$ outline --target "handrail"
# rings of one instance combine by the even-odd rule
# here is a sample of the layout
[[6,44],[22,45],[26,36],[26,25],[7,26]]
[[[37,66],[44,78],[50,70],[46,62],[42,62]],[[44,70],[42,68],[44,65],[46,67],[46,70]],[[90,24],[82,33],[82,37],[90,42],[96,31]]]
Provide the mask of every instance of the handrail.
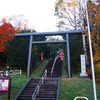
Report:
[[32,96],[32,100],[36,100],[35,99],[38,93],[39,96],[39,90],[41,86],[42,84],[43,86],[44,79],[47,78],[47,69],[46,69],[42,76],[42,77],[39,82]]
[[58,87],[57,91],[56,100],[59,100],[59,95],[60,83],[61,78],[59,78],[58,83]]
[[58,56],[56,56],[52,67],[51,72],[51,77],[52,75],[54,69],[55,63],[58,58]]

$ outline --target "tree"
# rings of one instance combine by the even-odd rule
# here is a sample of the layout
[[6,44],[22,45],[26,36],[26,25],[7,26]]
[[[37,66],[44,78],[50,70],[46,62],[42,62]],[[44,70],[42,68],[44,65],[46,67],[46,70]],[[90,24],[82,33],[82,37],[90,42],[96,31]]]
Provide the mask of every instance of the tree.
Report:
[[[10,41],[9,42],[8,40],[6,53],[8,58],[7,64],[11,67],[9,68],[15,69],[13,68],[18,69],[26,70],[27,68],[28,55],[29,43],[29,37],[25,37],[23,38],[15,38]],[[20,32],[23,33],[27,32],[28,33],[32,31],[30,30],[25,30],[27,31],[23,30]]]
[[[91,37],[91,41],[93,46],[94,58],[93,56],[94,60],[94,63],[98,65],[100,68],[100,0],[94,1],[96,2],[92,2],[91,0],[88,1],[88,6],[89,20],[90,25]],[[88,42],[88,33],[86,33],[87,40]]]
[[58,18],[61,20],[59,21],[57,26],[60,27],[60,30],[75,30],[82,29],[82,21],[83,21],[85,17],[84,12],[84,8],[82,7],[84,4],[84,2],[80,0],[58,0],[55,7],[55,15],[59,17]]
[[[8,60],[7,64],[11,67],[12,67],[12,69],[16,68],[17,69],[21,69],[25,71],[26,71],[27,67],[28,56],[29,46],[29,39],[31,38],[27,37],[23,37],[25,38],[15,38],[10,41],[8,41],[7,46],[6,55],[7,53]],[[37,67],[36,65],[38,60],[40,60],[40,55],[42,51],[45,59],[46,57],[47,59],[47,45],[43,45],[45,44],[41,45],[33,45],[32,53],[32,57],[31,68],[33,70]],[[34,41],[44,41],[47,39],[44,37],[34,37]],[[22,30],[21,33],[27,33],[36,32],[35,30]]]
[[18,32],[17,31],[11,24],[6,22],[6,19],[2,19],[2,24],[1,22],[2,25],[0,27],[0,52],[4,52],[6,48],[7,41],[12,39],[13,37],[14,39],[14,34]]
[[70,35],[69,40],[70,38],[70,52],[71,60],[71,64],[72,72],[77,72],[75,73],[79,72],[81,67],[80,62],[80,55],[83,54],[84,54],[83,45],[82,39],[82,35],[78,35],[77,37],[74,35]]
[[20,32],[22,30],[28,30],[28,21],[25,17],[24,15],[14,15],[10,16],[6,16],[3,20],[7,22],[7,23],[11,23],[15,28],[17,30]]

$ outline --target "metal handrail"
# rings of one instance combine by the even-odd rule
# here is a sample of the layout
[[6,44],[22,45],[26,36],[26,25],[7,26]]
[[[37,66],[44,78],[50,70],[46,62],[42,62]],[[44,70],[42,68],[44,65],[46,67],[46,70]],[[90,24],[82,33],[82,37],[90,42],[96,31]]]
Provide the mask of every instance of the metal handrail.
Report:
[[58,58],[58,56],[56,56],[52,67],[51,72],[51,77],[52,75],[54,69],[55,63]]
[[75,97],[74,100],[79,99],[84,99],[88,100],[88,98],[86,97]]
[[42,76],[42,77],[39,82],[32,96],[32,100],[36,100],[35,99],[38,93],[39,96],[39,90],[41,86],[42,84],[43,86],[44,79],[47,78],[47,69],[46,69]]
[[56,100],[59,100],[59,95],[60,83],[61,78],[59,78],[58,85],[57,93],[56,98]]

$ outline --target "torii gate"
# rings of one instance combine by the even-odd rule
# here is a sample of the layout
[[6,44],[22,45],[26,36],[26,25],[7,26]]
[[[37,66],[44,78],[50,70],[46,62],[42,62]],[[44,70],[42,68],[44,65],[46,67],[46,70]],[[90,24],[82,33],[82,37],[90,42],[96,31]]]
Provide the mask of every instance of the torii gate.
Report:
[[[30,37],[29,46],[28,62],[27,69],[27,77],[30,77],[31,61],[32,53],[32,45],[35,44],[49,44],[62,43],[66,43],[67,57],[68,71],[68,78],[71,78],[72,76],[71,70],[70,57],[70,50],[69,39],[69,35],[73,35],[74,34],[78,35],[79,34],[83,34],[81,33],[86,31],[84,30],[77,30],[73,31],[65,31],[51,32],[46,32],[32,33],[24,33],[20,34],[22,33],[18,34],[15,34],[15,37],[25,37],[29,36]],[[36,36],[54,36],[55,35],[66,35],[66,40],[58,41],[33,41],[33,37]]]

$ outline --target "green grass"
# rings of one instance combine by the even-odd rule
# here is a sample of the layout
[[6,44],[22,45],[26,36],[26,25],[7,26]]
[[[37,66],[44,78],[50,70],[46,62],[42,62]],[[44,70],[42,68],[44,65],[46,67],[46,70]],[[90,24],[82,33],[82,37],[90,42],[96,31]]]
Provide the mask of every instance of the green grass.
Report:
[[[66,78],[68,77],[67,72],[65,69],[65,65],[63,62],[62,75],[60,86],[59,96],[59,100],[75,100],[73,99],[77,96],[84,96],[88,98],[90,100],[94,100],[93,85],[92,80],[83,79],[79,79],[79,77],[78,79],[79,73],[72,74],[72,77],[74,77],[70,79]],[[97,86],[97,94],[98,100],[100,100],[100,85],[99,84],[95,85]],[[79,100],[81,99],[76,99]]]
[[48,62],[48,60],[44,60],[36,69],[36,70],[33,71],[31,77],[36,78],[41,78],[41,76]]
[[[88,98],[90,100],[94,100],[93,93],[93,85],[91,80],[82,79],[74,78],[69,79],[67,78],[62,78],[61,80],[60,89],[59,96],[59,100],[75,100],[73,99],[77,96],[84,96]],[[98,100],[100,100],[100,87],[98,84],[97,86],[97,92]]]

